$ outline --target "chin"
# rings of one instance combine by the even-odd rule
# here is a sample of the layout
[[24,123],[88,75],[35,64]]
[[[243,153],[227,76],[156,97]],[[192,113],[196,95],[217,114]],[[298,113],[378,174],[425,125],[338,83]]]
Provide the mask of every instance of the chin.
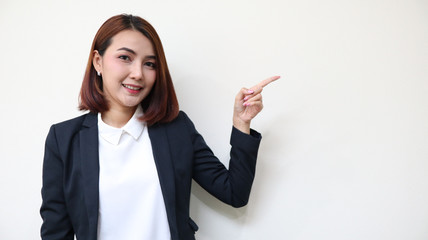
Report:
[[137,98],[139,99],[126,99],[129,101],[124,100],[126,101],[122,101],[122,105],[128,107],[135,107],[137,106],[142,102],[143,98],[141,99]]
[[139,101],[138,103],[134,103],[130,104],[132,103],[128,104],[124,104],[125,106],[130,108],[137,107],[140,103]]

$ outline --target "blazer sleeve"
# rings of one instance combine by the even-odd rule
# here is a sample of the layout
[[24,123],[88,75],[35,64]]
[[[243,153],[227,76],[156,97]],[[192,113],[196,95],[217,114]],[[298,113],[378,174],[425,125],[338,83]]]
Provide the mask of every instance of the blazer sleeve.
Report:
[[252,185],[255,175],[256,162],[261,136],[258,132],[251,130],[250,135],[244,133],[233,127],[230,140],[231,148],[230,153],[229,170],[222,164],[207,145],[202,136],[198,133],[190,119],[186,116],[188,128],[190,129],[194,155],[193,166],[193,179],[202,187],[220,200],[234,207],[241,207],[247,205]]
[[52,239],[67,239],[74,240],[74,234],[72,226],[67,213],[63,188],[63,177],[64,169],[63,162],[60,157],[60,156],[55,128],[54,124],[50,129],[46,140],[43,167],[43,175],[42,180],[43,184],[41,192],[42,194],[42,204],[40,212],[43,221],[41,229],[41,238],[45,240]]

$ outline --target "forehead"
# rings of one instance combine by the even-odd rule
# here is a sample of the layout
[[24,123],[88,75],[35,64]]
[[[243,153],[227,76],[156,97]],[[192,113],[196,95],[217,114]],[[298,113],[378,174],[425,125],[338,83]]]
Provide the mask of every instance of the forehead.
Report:
[[154,54],[153,46],[149,39],[142,34],[141,32],[133,30],[124,30],[113,36],[111,45],[109,46],[110,50],[116,51],[117,50],[124,47],[129,48],[133,50],[138,54]]

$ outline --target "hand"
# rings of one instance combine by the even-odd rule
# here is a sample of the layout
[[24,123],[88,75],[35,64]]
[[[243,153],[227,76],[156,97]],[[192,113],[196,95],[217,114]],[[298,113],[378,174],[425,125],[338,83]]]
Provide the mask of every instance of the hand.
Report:
[[262,97],[261,93],[264,87],[270,83],[280,78],[280,76],[275,76],[266,79],[254,86],[249,89],[245,88],[242,88],[235,98],[234,112],[233,117],[233,123],[234,127],[245,133],[250,134],[250,124],[252,119],[262,110],[263,106],[262,101]]

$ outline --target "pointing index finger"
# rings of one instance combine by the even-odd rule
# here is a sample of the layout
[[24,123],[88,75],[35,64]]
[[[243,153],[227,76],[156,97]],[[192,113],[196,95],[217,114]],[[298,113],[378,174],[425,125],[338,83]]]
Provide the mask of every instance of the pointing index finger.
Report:
[[279,79],[281,77],[279,76],[274,76],[269,78],[268,78],[262,81],[258,84],[255,86],[262,88],[263,88],[272,82]]

